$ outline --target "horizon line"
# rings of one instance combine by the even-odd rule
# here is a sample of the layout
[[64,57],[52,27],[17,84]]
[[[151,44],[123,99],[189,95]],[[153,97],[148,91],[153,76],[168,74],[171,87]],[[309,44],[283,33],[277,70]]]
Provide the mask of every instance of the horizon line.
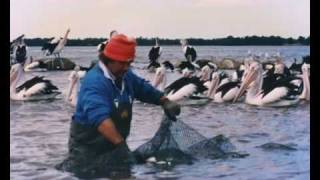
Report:
[[[287,37],[286,37],[278,35],[268,35],[270,36],[262,35],[253,35],[237,36],[230,35],[223,37],[211,38],[197,37],[179,38],[167,38],[155,36],[153,37],[149,37],[137,36],[134,38],[139,39],[137,38],[144,39],[156,39],[154,38],[161,39],[173,40],[186,39],[202,39],[206,40],[219,39],[233,38],[237,38],[254,37],[252,36],[261,37],[268,37],[266,38],[274,37],[278,37],[286,39],[292,38],[293,39],[297,39],[300,37],[306,38],[310,38],[310,35],[306,36],[300,35],[296,37],[291,37],[293,36]],[[97,39],[109,39],[106,37],[95,37],[90,36],[86,37],[79,37],[67,38],[70,39],[90,39],[88,38]],[[49,36],[47,37],[37,37],[23,38],[26,39],[38,39],[36,38],[42,39],[56,37],[54,36]]]

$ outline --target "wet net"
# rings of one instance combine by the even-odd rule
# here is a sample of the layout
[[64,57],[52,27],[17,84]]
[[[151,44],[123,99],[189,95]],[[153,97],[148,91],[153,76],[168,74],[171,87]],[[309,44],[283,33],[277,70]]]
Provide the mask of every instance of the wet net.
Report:
[[196,160],[203,158],[207,158],[212,159],[234,157],[238,158],[248,156],[246,154],[235,152],[235,146],[231,144],[228,138],[222,135],[219,135],[212,138],[207,138],[188,125],[182,121],[178,120],[174,122],[170,120],[164,115],[160,127],[157,131],[153,138],[144,144],[138,147],[134,152],[134,154],[138,162],[142,163],[147,161],[150,158],[154,158],[158,161],[163,161],[167,162],[169,161],[171,165],[184,163],[188,164],[192,163]]
[[[198,160],[205,158],[213,159],[234,157],[239,158],[244,157],[248,154],[243,154],[235,152],[235,148],[228,139],[222,135],[219,135],[212,138],[207,138],[179,119],[174,122],[163,116],[160,126],[154,136],[147,142],[138,147],[138,148],[131,153],[127,146],[120,147],[110,151],[106,151],[100,146],[96,148],[85,149],[81,148],[74,148],[70,150],[74,153],[69,153],[69,157],[63,162],[55,167],[60,170],[72,172],[78,177],[83,178],[112,177],[129,177],[131,173],[132,164],[133,165],[138,163],[153,162],[157,165],[161,164],[160,167],[171,168],[179,164],[191,164]],[[81,135],[81,133],[75,131],[74,134]],[[103,141],[102,137],[95,141]],[[77,125],[73,123],[71,127],[76,126]],[[69,144],[73,144],[70,140]]]

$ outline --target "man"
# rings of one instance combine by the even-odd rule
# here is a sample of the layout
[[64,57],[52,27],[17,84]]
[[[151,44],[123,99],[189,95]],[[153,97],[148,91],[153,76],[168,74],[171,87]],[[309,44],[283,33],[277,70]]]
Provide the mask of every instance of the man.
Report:
[[57,168],[75,173],[78,177],[92,177],[109,176],[111,172],[118,171],[127,171],[135,160],[126,143],[126,138],[129,136],[132,113],[132,105],[135,98],[141,101],[158,105],[162,105],[165,112],[170,119],[175,120],[175,116],[180,113],[180,106],[177,104],[168,100],[161,92],[154,88],[145,80],[134,74],[130,69],[130,65],[134,60],[136,43],[135,39],[126,36],[121,33],[112,37],[106,45],[103,51],[99,56],[100,60],[96,66],[90,70],[83,80],[80,91],[76,108],[76,112],[72,118],[69,141],[69,157]]

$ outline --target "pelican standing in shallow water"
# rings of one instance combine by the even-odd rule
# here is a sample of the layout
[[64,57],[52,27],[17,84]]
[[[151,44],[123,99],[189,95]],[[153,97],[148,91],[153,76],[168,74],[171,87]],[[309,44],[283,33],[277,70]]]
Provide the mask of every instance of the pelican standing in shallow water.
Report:
[[[57,39],[56,38],[52,40],[48,43],[44,44],[42,48],[42,51],[44,51],[46,56],[51,55],[53,55],[59,59],[62,67],[63,69],[64,65],[63,61],[60,57],[60,54],[61,52],[64,48],[67,42],[67,38],[69,33],[70,33],[70,29],[69,28],[66,32],[66,33],[63,38]],[[53,64],[53,61],[52,62]]]
[[289,83],[283,81],[280,83],[276,83],[272,84],[272,86],[267,89],[262,89],[263,79],[263,72],[262,65],[255,61],[251,62],[247,71],[244,75],[242,84],[234,100],[235,101],[244,94],[245,90],[248,90],[244,101],[248,104],[262,106],[273,106],[275,107],[288,106],[296,104],[299,102],[299,98],[293,94],[291,88],[293,85]]
[[37,100],[52,99],[56,97],[56,96],[61,93],[57,90],[59,89],[51,83],[50,80],[46,80],[42,77],[36,76],[33,78],[27,81],[18,87],[16,87],[19,81],[23,76],[24,75],[23,66],[19,63],[12,66],[10,74],[10,99],[15,100]]

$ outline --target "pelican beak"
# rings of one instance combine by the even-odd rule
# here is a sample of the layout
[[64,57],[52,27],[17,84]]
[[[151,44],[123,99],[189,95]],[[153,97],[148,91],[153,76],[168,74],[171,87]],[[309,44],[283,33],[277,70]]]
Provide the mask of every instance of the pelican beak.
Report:
[[252,82],[256,79],[257,75],[257,71],[253,70],[251,70],[247,72],[244,76],[245,76],[240,87],[240,89],[239,89],[237,94],[233,100],[233,102],[235,102],[241,97]]
[[77,78],[73,78],[71,79],[71,83],[67,96],[69,101],[73,100],[71,98],[72,92],[76,83],[78,79]]
[[209,96],[212,100],[213,99],[216,92],[217,87],[218,89],[219,82],[219,78],[217,77],[218,78],[213,78],[211,84],[210,82],[210,86],[208,92],[208,98]]
[[164,76],[160,73],[156,73],[155,78],[152,84],[154,87],[158,87],[163,80]]
[[13,70],[10,72],[10,84],[16,79],[17,75],[17,71]]
[[304,70],[303,68],[302,77],[303,81],[304,85],[303,83],[305,90],[302,92],[304,93],[304,97],[308,102],[310,99],[310,82],[309,78],[310,70],[309,68],[305,68]]

